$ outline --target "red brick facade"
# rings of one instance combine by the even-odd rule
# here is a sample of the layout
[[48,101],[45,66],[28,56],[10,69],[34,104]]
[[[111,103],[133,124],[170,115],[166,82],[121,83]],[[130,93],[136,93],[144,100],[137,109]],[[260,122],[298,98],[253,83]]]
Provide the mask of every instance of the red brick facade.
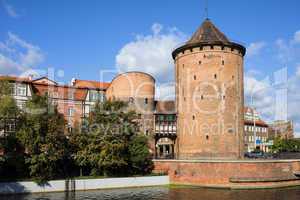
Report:
[[166,161],[159,161],[159,160],[155,162],[155,171],[168,173],[172,184],[179,184],[196,185],[212,187],[229,187],[236,188],[243,186],[247,188],[256,187],[276,187],[276,184],[281,186],[286,185],[300,185],[300,180],[293,174],[300,171],[300,160],[261,160],[259,161],[255,160],[249,161],[245,160],[225,161],[205,161],[201,160],[193,161],[182,161],[178,160]]

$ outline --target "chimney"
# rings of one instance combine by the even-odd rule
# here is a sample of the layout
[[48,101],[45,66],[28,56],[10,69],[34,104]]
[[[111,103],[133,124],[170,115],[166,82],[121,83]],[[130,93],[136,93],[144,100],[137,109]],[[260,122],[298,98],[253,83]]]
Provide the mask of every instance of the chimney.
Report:
[[30,74],[29,73],[28,78],[30,81],[33,80],[34,75],[32,74]]
[[75,86],[76,78],[72,78],[71,81],[71,86]]

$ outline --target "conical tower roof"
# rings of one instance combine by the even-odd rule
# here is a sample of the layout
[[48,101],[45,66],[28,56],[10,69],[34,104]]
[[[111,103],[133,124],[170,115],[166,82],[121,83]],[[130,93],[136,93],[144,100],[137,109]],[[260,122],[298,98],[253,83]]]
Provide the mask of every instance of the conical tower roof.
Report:
[[225,34],[220,31],[209,19],[206,19],[202,24],[199,29],[195,32],[191,38],[186,44],[205,43],[209,43],[207,44],[214,43],[221,43],[228,44],[230,43],[229,39],[225,36]]
[[232,42],[227,38],[225,34],[220,31],[209,19],[205,19],[204,21],[198,29],[188,41],[182,46],[174,50],[172,54],[172,55],[175,60],[176,55],[179,53],[189,49],[191,50],[196,47],[200,47],[201,48],[204,46],[208,46],[219,45],[223,47],[228,47],[234,49],[238,49],[242,54],[244,56],[246,51],[245,47],[237,43],[233,42]]

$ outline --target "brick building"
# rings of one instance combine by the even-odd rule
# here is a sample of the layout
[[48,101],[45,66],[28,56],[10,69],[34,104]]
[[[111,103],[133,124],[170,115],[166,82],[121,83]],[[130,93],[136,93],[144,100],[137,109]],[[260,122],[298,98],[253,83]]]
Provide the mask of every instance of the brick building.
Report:
[[232,42],[207,18],[190,39],[182,46],[173,51],[173,57],[175,62],[176,92],[176,105],[178,116],[176,155],[181,159],[237,159],[243,157],[243,132],[244,128],[243,119],[244,106],[243,79],[243,60],[246,50],[242,45]]
[[244,143],[245,147],[244,152],[251,152],[257,149],[261,150],[268,153],[270,144],[268,140],[269,140],[269,127],[267,123],[263,121],[257,112],[253,109],[249,107],[245,107],[244,112]]
[[279,137],[282,139],[293,139],[294,137],[294,131],[293,122],[289,120],[285,121],[286,120],[278,120],[280,121],[276,121],[270,124],[269,125],[270,138],[274,138]]
[[154,130],[155,138],[155,142],[156,148],[155,157],[158,158],[174,158],[175,156],[175,143],[177,136],[177,118],[175,106],[175,102],[173,101],[157,101],[155,106],[154,117],[154,122],[155,132]]

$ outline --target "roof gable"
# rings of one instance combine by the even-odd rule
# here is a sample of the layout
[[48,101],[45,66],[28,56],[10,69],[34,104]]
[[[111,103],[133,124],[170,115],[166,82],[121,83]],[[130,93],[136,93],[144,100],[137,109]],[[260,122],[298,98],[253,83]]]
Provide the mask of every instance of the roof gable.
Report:
[[46,77],[40,77],[42,78],[36,79],[33,81],[31,82],[36,83],[42,84],[53,85],[58,85],[56,82]]

